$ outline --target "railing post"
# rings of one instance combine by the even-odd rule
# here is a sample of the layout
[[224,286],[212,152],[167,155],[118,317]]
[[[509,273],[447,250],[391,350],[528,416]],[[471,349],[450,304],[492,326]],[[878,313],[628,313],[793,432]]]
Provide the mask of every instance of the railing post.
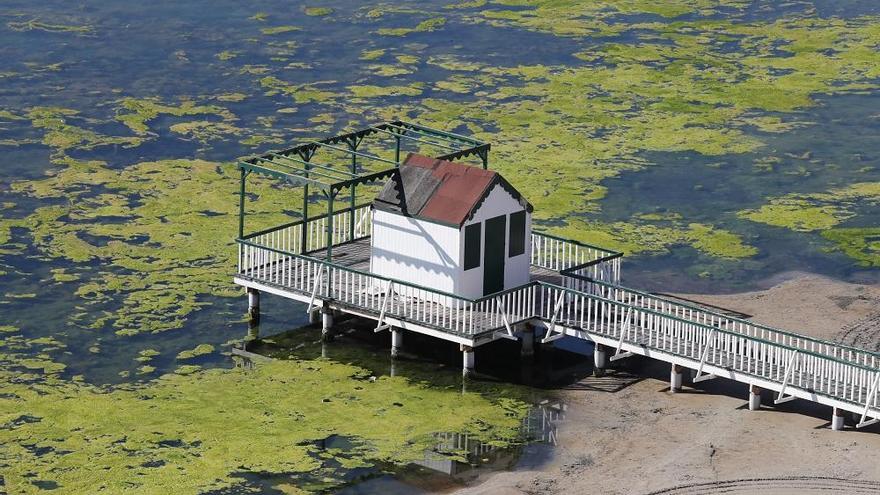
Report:
[[327,194],[327,202],[328,200],[326,223],[326,258],[328,262],[332,260],[333,230],[334,230],[333,213],[334,192],[331,189]]
[[239,232],[238,237],[243,239],[244,235],[244,225],[245,203],[245,194],[246,172],[242,167],[241,171],[240,188],[239,220]]

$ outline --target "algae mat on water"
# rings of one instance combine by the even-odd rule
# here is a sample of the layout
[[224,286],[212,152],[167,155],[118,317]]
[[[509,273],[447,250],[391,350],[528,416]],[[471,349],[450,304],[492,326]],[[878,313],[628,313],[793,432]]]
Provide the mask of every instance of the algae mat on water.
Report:
[[[15,183],[15,189],[41,200],[64,199],[63,203],[40,207],[31,215],[21,220],[5,220],[0,227],[25,227],[30,230],[35,245],[49,256],[63,258],[81,264],[106,264],[107,268],[81,281],[75,281],[77,294],[93,304],[119,302],[123,306],[113,311],[74,315],[78,324],[93,328],[111,324],[119,334],[126,335],[179,328],[188,314],[202,305],[199,295],[232,295],[240,293],[231,283],[229,275],[235,254],[232,240],[237,229],[238,189],[235,170],[232,166],[198,160],[168,160],[142,163],[116,171],[98,162],[76,162],[45,180]],[[249,220],[254,226],[279,224],[289,220],[284,205],[297,202],[298,191],[274,187],[256,178],[251,183],[251,200],[248,205]]]
[[[518,428],[529,407],[515,398],[491,400],[477,393],[463,393],[459,390],[431,388],[399,377],[371,379],[365,369],[320,359],[261,363],[255,369],[211,370],[186,375],[167,375],[147,384],[103,388],[67,380],[37,379],[4,370],[0,373],[0,467],[9,493],[31,493],[52,486],[64,493],[194,494],[235,486],[246,488],[243,476],[248,473],[286,474],[299,483],[329,489],[341,482],[324,460],[338,461],[347,470],[381,463],[403,464],[424,459],[436,432],[460,432],[501,448],[518,438]],[[344,452],[318,451],[319,441],[335,435],[351,439],[356,447]]]

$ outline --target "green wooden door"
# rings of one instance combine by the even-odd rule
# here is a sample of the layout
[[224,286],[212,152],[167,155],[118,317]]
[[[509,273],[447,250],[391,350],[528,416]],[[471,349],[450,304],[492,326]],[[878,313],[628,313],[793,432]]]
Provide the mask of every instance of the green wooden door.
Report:
[[506,216],[502,215],[497,217],[485,220],[484,268],[483,281],[483,294],[486,295],[501,291],[504,287],[504,272],[506,253],[505,245],[506,223]]

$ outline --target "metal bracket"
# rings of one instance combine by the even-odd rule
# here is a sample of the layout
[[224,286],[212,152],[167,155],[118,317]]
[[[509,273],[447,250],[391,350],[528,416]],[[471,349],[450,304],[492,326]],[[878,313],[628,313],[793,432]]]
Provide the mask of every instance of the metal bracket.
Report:
[[715,327],[709,333],[706,344],[701,354],[701,359],[695,375],[693,379],[694,383],[711,379],[716,378],[714,374],[703,375],[702,371],[708,356],[709,351],[713,346],[714,341],[713,338],[716,332]]
[[628,307],[624,322],[621,327],[620,334],[620,338],[617,345],[615,354],[609,358],[609,361],[615,361],[629,357],[634,354],[631,352],[621,352],[625,334],[627,330],[628,331],[631,324],[632,307]]
[[379,319],[378,319],[376,328],[374,330],[375,333],[385,330],[390,328],[391,324],[384,324],[384,322],[387,306],[392,292],[393,282],[389,280],[383,299],[380,311]]
[[785,397],[784,393],[788,383],[794,363],[798,354],[798,351],[794,351],[786,367],[786,370],[784,374],[783,379],[782,387],[774,403],[778,404],[790,401],[795,399],[797,397],[791,396]]
[[861,428],[875,423],[880,422],[880,418],[876,418],[867,420],[867,415],[869,411],[871,402],[876,396],[880,387],[880,372],[878,372],[869,391],[869,393],[866,399],[865,406],[860,420],[856,427],[857,428]]
[[564,293],[560,292],[558,296],[554,311],[547,334],[541,341],[542,344],[554,341],[565,336],[564,330],[555,335],[550,335],[554,333],[556,326],[556,321],[563,304],[565,297]]
[[323,265],[319,265],[316,269],[314,275],[315,281],[313,289],[310,300],[308,305],[307,314],[310,314],[319,309],[314,303],[317,295],[318,289],[322,281],[323,271],[322,272]]

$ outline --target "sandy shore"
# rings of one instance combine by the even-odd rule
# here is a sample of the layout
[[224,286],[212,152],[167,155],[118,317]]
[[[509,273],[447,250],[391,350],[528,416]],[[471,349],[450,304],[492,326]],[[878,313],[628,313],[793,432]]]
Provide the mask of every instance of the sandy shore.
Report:
[[[539,468],[493,474],[481,483],[459,491],[463,494],[579,493],[610,494],[689,493],[880,493],[880,424],[854,431],[849,417],[846,432],[830,431],[831,408],[798,400],[774,406],[770,394],[764,395],[764,409],[752,412],[746,408],[747,386],[724,380],[704,381],[694,388],[687,383],[683,393],[671,394],[668,390],[668,366],[648,360],[632,361],[631,370],[617,370],[601,378],[587,377],[562,391],[570,410],[560,428],[555,458]],[[750,314],[754,321],[830,340],[876,349],[880,346],[880,287],[848,284],[813,275],[795,274],[767,290],[722,296],[680,295],[685,298]]]

